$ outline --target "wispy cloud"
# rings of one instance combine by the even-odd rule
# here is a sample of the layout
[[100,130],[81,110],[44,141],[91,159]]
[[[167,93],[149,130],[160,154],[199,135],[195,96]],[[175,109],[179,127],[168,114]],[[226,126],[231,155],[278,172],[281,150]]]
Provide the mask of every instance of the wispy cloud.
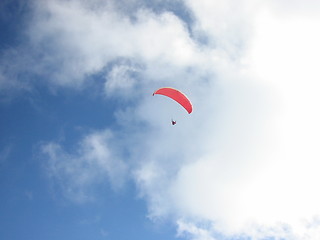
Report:
[[7,161],[12,151],[13,147],[13,146],[9,144],[9,145],[4,146],[1,150],[0,148],[0,165],[1,165]]
[[207,226],[205,227],[200,227],[195,225],[197,224],[187,222],[180,220],[177,223],[178,228],[177,232],[177,236],[180,237],[187,237],[189,240],[189,238],[193,240],[214,240],[216,239],[210,231]]
[[95,199],[94,185],[108,180],[112,188],[118,189],[123,185],[126,180],[125,176],[126,170],[126,166],[122,160],[117,157],[117,155],[110,146],[113,137],[109,131],[104,131],[87,135],[75,148],[75,150],[70,152],[66,150],[58,143],[47,143],[42,146],[42,150],[44,162],[44,166],[47,174],[51,179],[53,183],[66,198],[79,203],[90,201]]

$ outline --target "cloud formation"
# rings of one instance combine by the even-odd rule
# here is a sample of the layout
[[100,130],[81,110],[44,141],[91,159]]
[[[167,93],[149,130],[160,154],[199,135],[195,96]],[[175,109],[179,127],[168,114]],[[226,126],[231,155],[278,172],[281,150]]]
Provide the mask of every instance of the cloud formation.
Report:
[[108,131],[91,133],[83,138],[74,151],[65,150],[60,144],[52,142],[53,143],[47,143],[42,146],[42,156],[45,160],[44,166],[47,174],[59,191],[61,190],[65,198],[78,203],[82,203],[94,200],[95,196],[94,185],[103,182],[108,181],[113,189],[120,189],[126,180],[125,176],[127,170],[125,165],[122,160],[118,158],[117,154],[110,144],[113,138],[112,134]]
[[[119,129],[111,129],[89,135],[80,142],[79,150],[70,153],[61,146],[54,143],[44,145],[43,150],[47,157],[47,171],[60,185],[68,198],[83,201],[88,198],[87,187],[107,176],[111,183],[117,185],[127,168],[149,207],[149,217],[154,218],[168,218],[177,224],[178,235],[193,239],[202,240],[236,237],[240,238],[264,239],[271,237],[278,239],[298,240],[318,239],[320,234],[319,209],[320,194],[317,189],[320,152],[318,148],[320,131],[319,88],[317,59],[320,53],[318,28],[320,20],[315,11],[320,6],[314,1],[309,1],[301,7],[299,2],[275,1],[259,4],[249,0],[237,1],[184,1],[183,9],[188,8],[192,21],[188,22],[172,12],[165,11],[157,12],[146,6],[139,8],[131,1],[134,11],[129,14],[111,1],[107,4],[103,1],[66,1],[52,0],[44,2],[34,1],[34,16],[29,29],[30,44],[35,53],[41,60],[35,69],[36,73],[49,76],[49,84],[79,88],[89,82],[93,74],[103,74],[105,94],[125,98],[116,90],[124,88],[128,96],[139,93],[139,99],[134,107],[120,107],[116,113]],[[194,112],[189,116],[171,104],[166,104],[162,99],[151,96],[153,89],[163,84],[176,86],[185,91],[194,104]],[[127,153],[125,160],[118,158],[113,151],[123,146]],[[166,123],[173,113],[179,123],[173,128]],[[121,139],[122,143],[110,144],[114,138]]]
[[35,19],[30,25],[29,36],[34,47],[43,53],[39,67],[50,73],[49,79],[57,84],[65,86],[72,86],[83,84],[87,76],[104,70],[108,63],[121,59],[127,59],[137,63],[141,63],[146,69],[150,69],[149,77],[154,74],[155,69],[160,74],[160,68],[167,67],[172,71],[176,68],[192,66],[199,58],[196,46],[190,38],[185,25],[178,17],[169,12],[157,14],[147,9],[137,9],[131,16],[127,16],[120,12],[112,1],[106,3],[99,1],[95,1],[91,4],[85,1],[55,1],[51,0],[44,3],[35,3]]

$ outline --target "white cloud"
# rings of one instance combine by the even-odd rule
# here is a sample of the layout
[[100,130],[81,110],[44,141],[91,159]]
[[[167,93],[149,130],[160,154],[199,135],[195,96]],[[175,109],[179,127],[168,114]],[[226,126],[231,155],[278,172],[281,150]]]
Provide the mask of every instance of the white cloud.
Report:
[[[120,58],[131,59],[144,65],[145,73],[150,79],[154,78],[173,76],[182,69],[202,63],[201,51],[190,37],[186,26],[180,19],[170,12],[165,12],[157,14],[146,8],[134,11],[131,16],[126,16],[116,8],[112,1],[108,2],[96,1],[92,5],[85,1],[64,1],[52,0],[44,2],[35,2],[35,19],[30,23],[29,36],[34,50],[39,49],[39,54],[43,58],[38,67],[50,73],[49,78],[55,84],[66,86],[81,86],[86,80],[86,76],[105,70],[109,63]],[[164,67],[168,71],[163,71]]]
[[128,89],[134,88],[138,83],[137,82],[138,76],[134,76],[140,71],[139,67],[134,66],[130,63],[126,63],[120,64],[119,63],[112,67],[112,68],[108,73],[106,77],[105,86],[105,91],[107,95],[114,94],[118,95],[120,91],[120,93],[126,94]]
[[111,147],[114,140],[110,132],[106,130],[107,131],[93,133],[86,136],[76,147],[75,151],[68,152],[62,148],[62,146],[56,143],[49,143],[42,146],[43,157],[45,160],[44,164],[47,174],[53,181],[53,182],[67,199],[81,203],[95,199],[94,185],[108,180],[114,189],[120,188],[126,180],[125,176],[126,170],[126,166],[122,160],[118,158],[117,154]]
[[177,236],[180,237],[191,237],[191,239],[196,240],[214,240],[217,238],[214,238],[210,232],[206,229],[204,229],[195,225],[196,224],[186,222],[181,220],[180,219],[177,223],[178,227],[178,232]]
[[[150,169],[148,164],[141,167],[142,171],[138,172],[138,180],[151,204],[150,211],[157,215],[174,215],[174,218],[185,217],[193,219],[190,224],[197,224],[198,220],[213,222],[213,231],[229,237],[236,236],[247,236],[257,240],[271,237],[289,239],[318,239],[320,227],[318,219],[320,211],[318,203],[320,195],[317,189],[319,162],[319,121],[320,111],[318,105],[320,101],[317,65],[319,50],[318,16],[305,14],[306,8],[301,14],[283,9],[274,10],[274,6],[261,5],[256,8],[247,1],[240,9],[229,8],[233,1],[225,2],[220,7],[218,1],[204,2],[204,8],[199,2],[194,8],[204,31],[215,41],[217,36],[222,43],[221,48],[233,57],[234,49],[222,44],[234,44],[231,36],[245,42],[243,52],[236,59],[224,58],[224,64],[213,66],[214,70],[210,76],[215,79],[212,84],[206,85],[205,95],[194,94],[191,99],[200,104],[195,107],[194,115],[189,119],[190,123],[182,126],[183,130],[162,128],[151,134],[154,148],[148,148],[145,154],[156,167],[157,171]],[[212,233],[212,228],[195,228],[191,226],[180,231],[190,233],[196,239],[207,239],[207,231]],[[213,14],[213,19],[226,25],[227,32],[215,27],[218,23],[212,25],[205,12]],[[243,8],[257,10],[246,19]],[[215,16],[221,7],[230,14]],[[248,26],[240,27],[250,21],[251,35],[246,35]],[[164,152],[172,156],[169,167]],[[163,112],[148,120],[155,122]],[[192,86],[197,91],[196,84],[200,84],[196,79]],[[237,36],[237,31],[245,31],[244,35]],[[219,44],[213,46],[220,48]]]

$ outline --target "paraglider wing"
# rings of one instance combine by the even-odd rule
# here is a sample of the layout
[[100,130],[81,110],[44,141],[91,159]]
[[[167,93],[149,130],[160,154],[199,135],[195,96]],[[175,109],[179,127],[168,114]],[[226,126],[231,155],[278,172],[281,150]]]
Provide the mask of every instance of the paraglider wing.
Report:
[[157,90],[153,93],[153,95],[158,94],[166,96],[174,100],[184,107],[189,114],[192,112],[192,104],[188,98],[181,92],[178,90],[173,88],[165,87],[166,88],[161,88]]

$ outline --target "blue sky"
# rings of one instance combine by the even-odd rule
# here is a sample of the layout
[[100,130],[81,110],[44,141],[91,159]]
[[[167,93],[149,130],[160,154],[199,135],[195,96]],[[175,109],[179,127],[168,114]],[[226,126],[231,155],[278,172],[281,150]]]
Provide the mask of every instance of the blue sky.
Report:
[[[318,1],[298,1],[204,0],[145,1],[141,0],[77,0],[55,0],[39,1],[5,0],[0,2],[0,235],[1,239],[119,239],[264,240],[314,240],[320,237],[319,151],[320,111],[318,57],[320,53],[318,27],[320,22]],[[179,105],[160,96],[152,96],[153,91],[164,86],[174,87],[184,91],[192,101],[194,110],[189,116]],[[177,125],[171,126],[171,117],[177,121]]]
[[137,196],[135,185],[128,182],[124,189],[114,192],[106,181],[93,186],[96,197],[95,202],[75,204],[62,197],[59,187],[49,180],[44,169],[43,157],[40,153],[40,145],[53,139],[62,139],[63,146],[69,149],[74,145],[75,139],[79,138],[87,128],[99,128],[113,124],[113,119],[108,115],[108,111],[112,111],[113,107],[99,99],[85,92],[77,93],[62,90],[58,93],[52,93],[42,86],[34,86],[31,93],[21,93],[13,99],[3,102],[1,106],[1,226],[0,234],[3,239],[99,239],[139,239],[150,238],[155,239],[174,238],[174,229],[170,224],[152,223],[146,217],[147,210],[144,201]]

